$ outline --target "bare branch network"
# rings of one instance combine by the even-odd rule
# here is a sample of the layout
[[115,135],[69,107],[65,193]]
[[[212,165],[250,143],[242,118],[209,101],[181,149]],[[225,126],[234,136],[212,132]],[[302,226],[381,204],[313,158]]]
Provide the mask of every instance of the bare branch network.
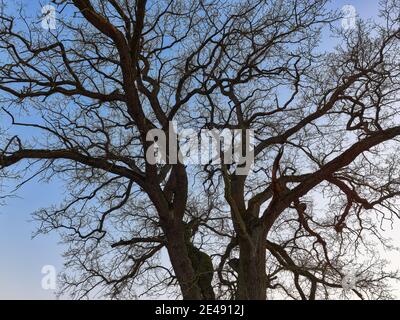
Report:
[[[341,298],[386,299],[391,297],[391,281],[399,276],[381,257],[378,247],[391,247],[380,231],[382,223],[399,219],[400,171],[400,57],[400,0],[382,0],[376,22],[357,20],[352,28],[342,28],[340,13],[331,11],[327,0],[57,0],[52,3],[56,20],[49,28],[43,28],[39,11],[33,18],[18,8],[2,7],[0,23],[0,183],[4,186],[12,181],[18,187],[36,180],[65,182],[65,201],[35,211],[34,215],[39,227],[37,233],[59,232],[66,245],[65,269],[61,278],[62,293],[78,298],[101,296],[116,298],[162,297],[192,299],[328,299]],[[152,130],[160,130],[168,136],[174,130],[173,121],[179,129],[254,131],[254,159],[251,170],[243,171],[243,162],[212,162],[187,165],[178,161],[146,162],[146,153],[153,150],[155,141],[147,138]],[[166,145],[165,159],[169,160],[185,150],[185,141],[179,141],[173,151]],[[342,284],[351,271],[356,280],[349,288]],[[336,42],[335,48],[324,49],[325,42]],[[223,160],[224,150],[219,145],[217,155]],[[3,187],[0,200],[8,193]]]

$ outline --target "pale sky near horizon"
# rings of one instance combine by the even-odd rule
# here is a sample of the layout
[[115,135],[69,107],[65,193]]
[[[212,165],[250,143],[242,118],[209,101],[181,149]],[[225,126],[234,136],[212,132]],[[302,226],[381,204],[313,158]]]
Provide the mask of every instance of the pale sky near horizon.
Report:
[[[22,188],[18,193],[19,198],[8,199],[6,206],[0,206],[0,299],[55,299],[54,291],[42,289],[41,282],[43,275],[40,270],[46,265],[53,265],[59,271],[62,267],[62,247],[58,245],[59,239],[55,233],[31,239],[32,233],[35,229],[35,223],[30,221],[32,212],[37,209],[57,202],[64,195],[60,184],[55,183],[49,184],[31,182]],[[376,16],[378,12],[377,0],[341,0],[332,2],[333,7],[341,9],[345,4],[353,5],[361,17],[368,18]],[[22,2],[31,13],[36,11],[40,14],[41,6],[48,2],[36,0],[23,0]],[[387,233],[395,239],[395,244],[400,246],[400,220],[395,225],[393,230]],[[388,255],[394,267],[400,266],[400,253]],[[398,296],[400,299],[400,290]]]

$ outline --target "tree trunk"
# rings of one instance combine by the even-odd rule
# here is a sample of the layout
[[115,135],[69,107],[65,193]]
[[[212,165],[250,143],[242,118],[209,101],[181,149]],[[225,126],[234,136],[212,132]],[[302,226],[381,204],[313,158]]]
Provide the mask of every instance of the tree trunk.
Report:
[[198,300],[202,299],[201,291],[196,282],[196,276],[190,260],[184,237],[184,226],[180,223],[176,223],[173,225],[169,225],[165,230],[167,238],[167,248],[169,255],[169,257],[182,292],[183,299],[188,300]]
[[239,236],[239,242],[240,254],[239,261],[238,284],[236,299],[243,300],[265,300],[266,298],[266,232],[260,228],[257,228],[250,234],[251,242],[247,239],[241,239]]

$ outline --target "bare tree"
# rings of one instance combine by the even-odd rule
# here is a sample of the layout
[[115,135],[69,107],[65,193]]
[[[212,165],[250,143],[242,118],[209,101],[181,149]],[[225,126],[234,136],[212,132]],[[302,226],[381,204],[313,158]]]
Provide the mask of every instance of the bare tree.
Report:
[[[399,192],[397,144],[400,127],[396,125],[399,87],[399,3],[395,0],[382,2],[381,24],[358,22],[351,31],[333,31],[341,44],[329,54],[318,50],[321,32],[329,32],[339,16],[327,11],[327,0],[220,1],[60,0],[54,2],[62,16],[56,30],[44,30],[22,12],[1,16],[0,37],[0,84],[3,122],[0,159],[1,179],[20,178],[20,186],[36,177],[64,180],[68,193],[63,204],[38,210],[34,215],[40,224],[39,234],[59,229],[67,246],[64,288],[79,298],[102,292],[114,298],[135,296],[141,286],[147,296],[177,294],[186,299],[236,298],[243,299],[265,299],[266,295],[299,299],[329,298],[341,291],[345,267],[357,264],[356,255],[367,254],[372,260],[357,269],[358,287],[352,291],[361,298],[389,296],[386,280],[397,277],[396,273],[384,272],[384,263],[370,245],[373,238],[380,240],[379,218],[388,219],[399,215],[396,203]],[[189,166],[180,163],[152,164],[144,157],[154,144],[147,139],[152,129],[159,128],[170,134],[172,121],[193,128],[254,130],[256,139],[254,166],[247,174],[237,174],[242,164]]]
[[[299,298],[315,298],[318,284],[325,288],[330,287],[341,287],[341,281],[345,259],[339,259],[352,248],[360,255],[362,243],[372,235],[381,239],[377,227],[371,219],[370,213],[381,214],[383,219],[398,216],[397,199],[399,193],[397,144],[400,127],[396,125],[399,94],[399,4],[394,1],[382,2],[383,27],[358,21],[350,31],[337,31],[341,42],[332,54],[319,54],[315,50],[319,40],[314,23],[320,20],[321,2],[310,5],[297,1],[286,7],[279,7],[271,23],[266,26],[261,23],[269,16],[256,12],[237,21],[243,29],[227,41],[216,70],[209,70],[210,75],[218,85],[220,91],[206,95],[203,107],[209,106],[204,122],[206,127],[252,129],[256,132],[255,159],[253,173],[239,176],[231,166],[212,167],[208,170],[215,181],[222,176],[225,199],[229,205],[234,229],[233,244],[228,249],[239,248],[239,255],[233,268],[237,274],[236,298],[245,299],[265,299],[268,286],[275,290],[280,283],[271,284],[271,278],[277,279],[281,268],[293,272],[293,281]],[[271,257],[277,260],[277,267],[266,273],[266,263]],[[299,282],[300,277],[307,280],[308,286]],[[367,243],[364,249],[372,252]],[[383,278],[396,275],[386,273]],[[353,290],[360,298],[362,293]],[[284,289],[284,294],[294,296]],[[305,23],[299,26],[297,20]]]
[[[68,179],[70,195],[63,206],[38,212],[37,216],[43,220],[43,231],[53,228],[65,228],[74,234],[67,236],[67,241],[77,241],[77,246],[68,253],[89,272],[93,270],[99,281],[113,286],[118,294],[118,287],[137,275],[144,264],[166,246],[183,298],[198,299],[202,298],[186,244],[183,218],[188,199],[188,176],[182,164],[160,168],[145,161],[145,155],[152,142],[146,141],[147,133],[156,126],[168,129],[168,123],[193,96],[204,91],[202,87],[188,88],[193,75],[183,69],[191,54],[180,52],[193,43],[193,30],[200,28],[206,18],[201,16],[209,5],[195,2],[148,2],[144,1],[113,1],[92,3],[88,1],[59,1],[60,10],[65,10],[66,18],[58,22],[62,25],[52,33],[35,26],[21,16],[21,20],[6,16],[2,16],[1,41],[2,54],[5,58],[1,70],[1,90],[15,98],[5,98],[2,104],[10,104],[3,110],[11,117],[13,125],[33,128],[41,131],[36,140],[24,141],[17,136],[2,138],[7,140],[2,150],[1,167],[5,168],[24,160],[43,160],[38,171],[49,176],[59,175]],[[124,241],[116,241],[117,237],[126,238],[130,247],[137,242],[139,246],[124,253],[122,261],[113,261],[112,267],[99,270],[94,266],[78,259],[77,253],[85,252],[97,262],[106,252],[99,253],[95,246],[109,233],[106,229],[108,221],[114,218],[116,224],[128,225],[130,230],[120,230],[105,240],[118,254]],[[37,115],[37,123],[20,122],[15,116],[15,107]],[[124,215],[132,216],[130,223],[121,220]],[[151,205],[150,212],[145,211],[149,200]],[[137,206],[131,206],[128,214],[126,207],[136,202]],[[167,239],[161,242],[161,235]]]

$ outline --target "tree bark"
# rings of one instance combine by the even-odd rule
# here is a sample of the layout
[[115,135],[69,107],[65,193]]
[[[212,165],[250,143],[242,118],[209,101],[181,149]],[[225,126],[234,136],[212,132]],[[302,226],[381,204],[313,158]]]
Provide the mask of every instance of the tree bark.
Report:
[[238,284],[236,299],[243,300],[266,300],[266,232],[261,227],[254,230],[250,235],[251,242],[247,239],[241,239],[239,236],[239,246],[240,252],[239,261]]
[[179,222],[166,226],[165,231],[167,238],[167,248],[172,266],[181,289],[181,292],[184,300],[198,300],[202,299],[201,291],[196,282],[196,277],[189,255],[186,245],[184,235],[184,228],[183,223]]

